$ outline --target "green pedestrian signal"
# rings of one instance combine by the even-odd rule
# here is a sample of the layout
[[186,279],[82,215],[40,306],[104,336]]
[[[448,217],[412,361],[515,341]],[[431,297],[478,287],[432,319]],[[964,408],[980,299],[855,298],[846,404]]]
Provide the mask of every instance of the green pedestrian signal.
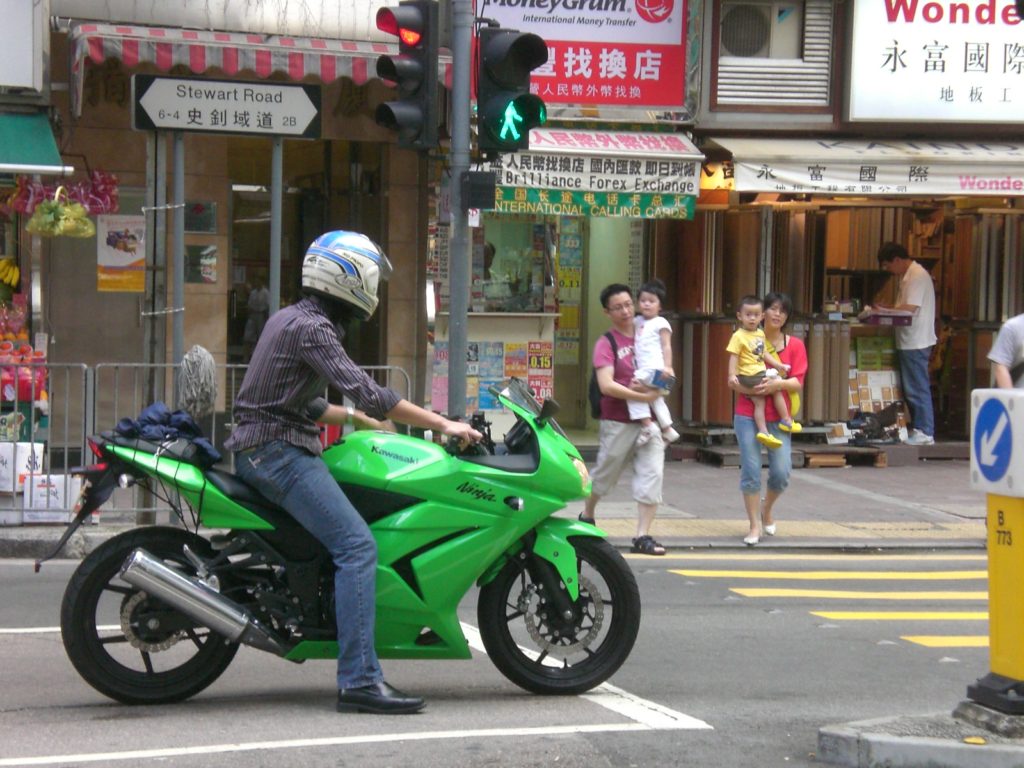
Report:
[[494,27],[482,27],[479,33],[477,80],[477,112],[478,146],[482,152],[512,152],[529,148],[529,130],[546,123],[546,106],[541,98],[530,93],[530,73],[547,62],[548,55],[546,43],[538,35]]

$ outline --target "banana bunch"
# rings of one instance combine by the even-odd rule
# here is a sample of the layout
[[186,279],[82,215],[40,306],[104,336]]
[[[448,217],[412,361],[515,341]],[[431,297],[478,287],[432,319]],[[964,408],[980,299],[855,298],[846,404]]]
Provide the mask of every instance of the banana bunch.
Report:
[[20,270],[14,259],[10,258],[4,258],[0,260],[0,283],[6,284],[13,287],[18,287],[20,280]]

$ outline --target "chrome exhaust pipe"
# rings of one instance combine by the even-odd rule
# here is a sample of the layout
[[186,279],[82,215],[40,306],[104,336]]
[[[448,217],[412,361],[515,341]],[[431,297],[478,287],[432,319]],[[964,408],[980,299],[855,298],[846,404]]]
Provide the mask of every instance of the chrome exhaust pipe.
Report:
[[193,620],[232,641],[283,656],[290,650],[243,607],[206,585],[169,567],[142,549],[136,549],[126,558],[119,575],[130,584],[177,609]]

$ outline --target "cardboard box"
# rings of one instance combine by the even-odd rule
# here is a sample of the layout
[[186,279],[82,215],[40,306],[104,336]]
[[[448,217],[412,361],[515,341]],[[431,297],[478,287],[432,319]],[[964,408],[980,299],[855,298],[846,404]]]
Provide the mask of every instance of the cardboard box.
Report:
[[82,480],[80,476],[61,474],[43,474],[28,477],[25,482],[24,493],[24,523],[70,523],[72,508],[78,498]]
[[22,491],[25,477],[31,474],[40,474],[43,470],[43,460],[45,453],[45,444],[41,443],[15,442],[0,442],[0,493],[17,493]]

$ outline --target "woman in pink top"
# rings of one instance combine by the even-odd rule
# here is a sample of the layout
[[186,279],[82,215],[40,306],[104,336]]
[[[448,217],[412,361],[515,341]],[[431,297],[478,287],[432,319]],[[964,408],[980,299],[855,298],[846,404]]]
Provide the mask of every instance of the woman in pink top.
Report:
[[[754,389],[745,388],[737,382],[728,384],[736,393],[734,415],[734,429],[741,456],[740,487],[749,524],[749,534],[742,540],[749,546],[757,545],[762,535],[774,536],[776,529],[773,514],[774,504],[787,487],[792,467],[790,434],[780,429],[780,418],[770,396],[781,391],[786,397],[791,415],[794,409],[792,399],[802,391],[807,368],[807,355],[805,345],[801,339],[786,334],[784,329],[792,312],[792,301],[785,293],[772,292],[764,298],[764,331],[767,341],[774,347],[781,362],[790,366],[788,378],[767,379]],[[756,437],[757,433],[752,400],[745,395],[766,395],[765,415],[769,432],[783,443],[780,448],[768,452],[769,465],[766,489],[762,498],[761,446]]]

